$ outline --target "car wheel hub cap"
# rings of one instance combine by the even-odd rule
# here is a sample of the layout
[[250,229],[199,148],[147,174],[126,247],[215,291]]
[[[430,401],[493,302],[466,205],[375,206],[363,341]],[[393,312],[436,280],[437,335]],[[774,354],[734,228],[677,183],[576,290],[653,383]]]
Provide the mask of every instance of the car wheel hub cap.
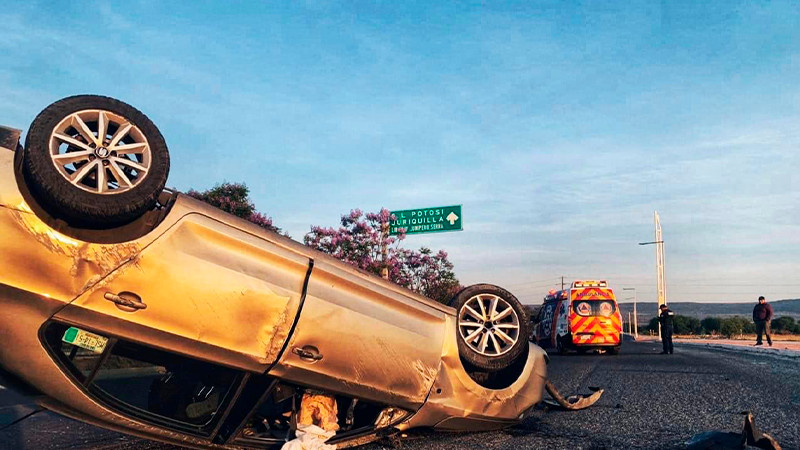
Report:
[[111,111],[93,109],[74,112],[63,119],[52,129],[49,145],[49,151],[51,159],[58,172],[72,185],[85,191],[103,195],[113,195],[133,189],[145,180],[151,167],[152,153],[147,139],[142,131],[123,117]]
[[498,296],[491,294],[480,294],[472,297],[465,302],[459,310],[458,319],[458,326],[460,338],[474,351],[484,356],[499,356],[508,352],[519,341],[520,327],[519,318],[510,303]]

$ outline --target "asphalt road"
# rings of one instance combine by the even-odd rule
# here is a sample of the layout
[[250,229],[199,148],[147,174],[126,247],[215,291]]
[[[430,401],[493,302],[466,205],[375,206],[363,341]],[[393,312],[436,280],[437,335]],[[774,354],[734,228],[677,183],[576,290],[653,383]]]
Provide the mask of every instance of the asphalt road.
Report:
[[[367,450],[390,448],[431,449],[508,449],[531,448],[566,449],[664,449],[683,448],[686,441],[696,434],[713,430],[739,432],[743,421],[742,411],[753,411],[758,426],[775,437],[785,449],[800,449],[800,358],[766,355],[677,345],[675,355],[659,355],[660,347],[657,343],[628,343],[623,346],[621,355],[553,355],[549,370],[550,379],[565,393],[588,393],[588,386],[600,386],[607,390],[603,397],[593,408],[577,412],[537,409],[517,427],[497,432],[454,434],[417,431],[399,438],[363,447]],[[0,433],[0,448],[49,449],[174,449],[178,448],[109,432],[48,413],[40,413]],[[0,411],[10,399],[0,389]]]

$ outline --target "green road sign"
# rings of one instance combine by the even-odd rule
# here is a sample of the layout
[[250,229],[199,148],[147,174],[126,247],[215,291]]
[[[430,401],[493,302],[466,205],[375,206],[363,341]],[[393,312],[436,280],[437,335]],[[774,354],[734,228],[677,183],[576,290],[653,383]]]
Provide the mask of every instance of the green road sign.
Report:
[[389,212],[397,218],[390,223],[390,235],[398,235],[400,229],[405,229],[407,234],[431,233],[438,232],[459,231],[463,230],[462,223],[461,205],[393,211]]

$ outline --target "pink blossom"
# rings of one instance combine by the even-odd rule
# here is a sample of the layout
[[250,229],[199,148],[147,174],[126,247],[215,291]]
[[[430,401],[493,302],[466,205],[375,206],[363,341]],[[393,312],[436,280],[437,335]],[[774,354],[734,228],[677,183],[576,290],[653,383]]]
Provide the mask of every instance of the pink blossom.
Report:
[[447,260],[447,253],[441,250],[434,255],[430,249],[424,247],[417,251],[398,247],[399,243],[406,237],[404,229],[397,236],[390,236],[383,232],[383,225],[395,219],[386,208],[382,208],[378,213],[364,213],[359,209],[352,209],[349,214],[341,216],[341,226],[337,229],[315,226],[311,226],[310,231],[304,238],[304,243],[369,272],[379,274],[384,264],[381,250],[384,246],[387,250],[385,265],[389,272],[389,280],[439,301],[446,302],[458,291],[460,285],[453,272],[453,264]]

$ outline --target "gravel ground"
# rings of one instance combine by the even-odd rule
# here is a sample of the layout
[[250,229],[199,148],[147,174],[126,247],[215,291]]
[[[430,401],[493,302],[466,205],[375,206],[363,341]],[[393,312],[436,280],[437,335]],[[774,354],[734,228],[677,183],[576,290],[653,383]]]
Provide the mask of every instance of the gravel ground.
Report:
[[[661,346],[653,342],[626,342],[619,356],[601,355],[553,355],[548,375],[563,393],[589,393],[588,386],[599,386],[607,389],[603,397],[593,408],[577,412],[537,409],[518,426],[498,432],[452,434],[422,430],[409,432],[407,436],[362,447],[366,450],[397,448],[420,449],[509,449],[532,448],[563,449],[664,449],[683,448],[686,441],[696,434],[712,430],[740,432],[743,420],[742,411],[752,411],[760,429],[773,435],[785,449],[800,449],[800,366],[796,358],[786,358],[774,355],[677,344],[675,355],[658,355]],[[48,413],[42,413],[0,433],[0,449],[99,449],[163,450],[179,448],[109,432]]]
[[[660,343],[624,343],[621,355],[553,355],[548,375],[563,393],[588,393],[588,386],[599,386],[607,389],[603,397],[593,408],[576,412],[538,410],[516,427],[505,431],[456,435],[423,433],[410,433],[407,439],[401,439],[393,447],[423,449],[507,449],[530,448],[565,449],[679,449],[695,434],[713,430],[740,432],[743,421],[742,411],[751,411],[755,416],[757,425],[777,439],[785,449],[800,449],[800,367],[796,359],[749,353],[739,353],[695,346],[677,346],[675,355],[659,355]],[[370,450],[392,447],[385,444],[365,447]]]
[[764,340],[764,346],[754,346],[754,341],[747,341],[724,339],[677,339],[675,343],[682,343],[690,345],[699,345],[712,346],[725,349],[758,353],[775,354],[788,357],[800,358],[800,341],[779,341],[773,340],[773,346],[769,346]]

